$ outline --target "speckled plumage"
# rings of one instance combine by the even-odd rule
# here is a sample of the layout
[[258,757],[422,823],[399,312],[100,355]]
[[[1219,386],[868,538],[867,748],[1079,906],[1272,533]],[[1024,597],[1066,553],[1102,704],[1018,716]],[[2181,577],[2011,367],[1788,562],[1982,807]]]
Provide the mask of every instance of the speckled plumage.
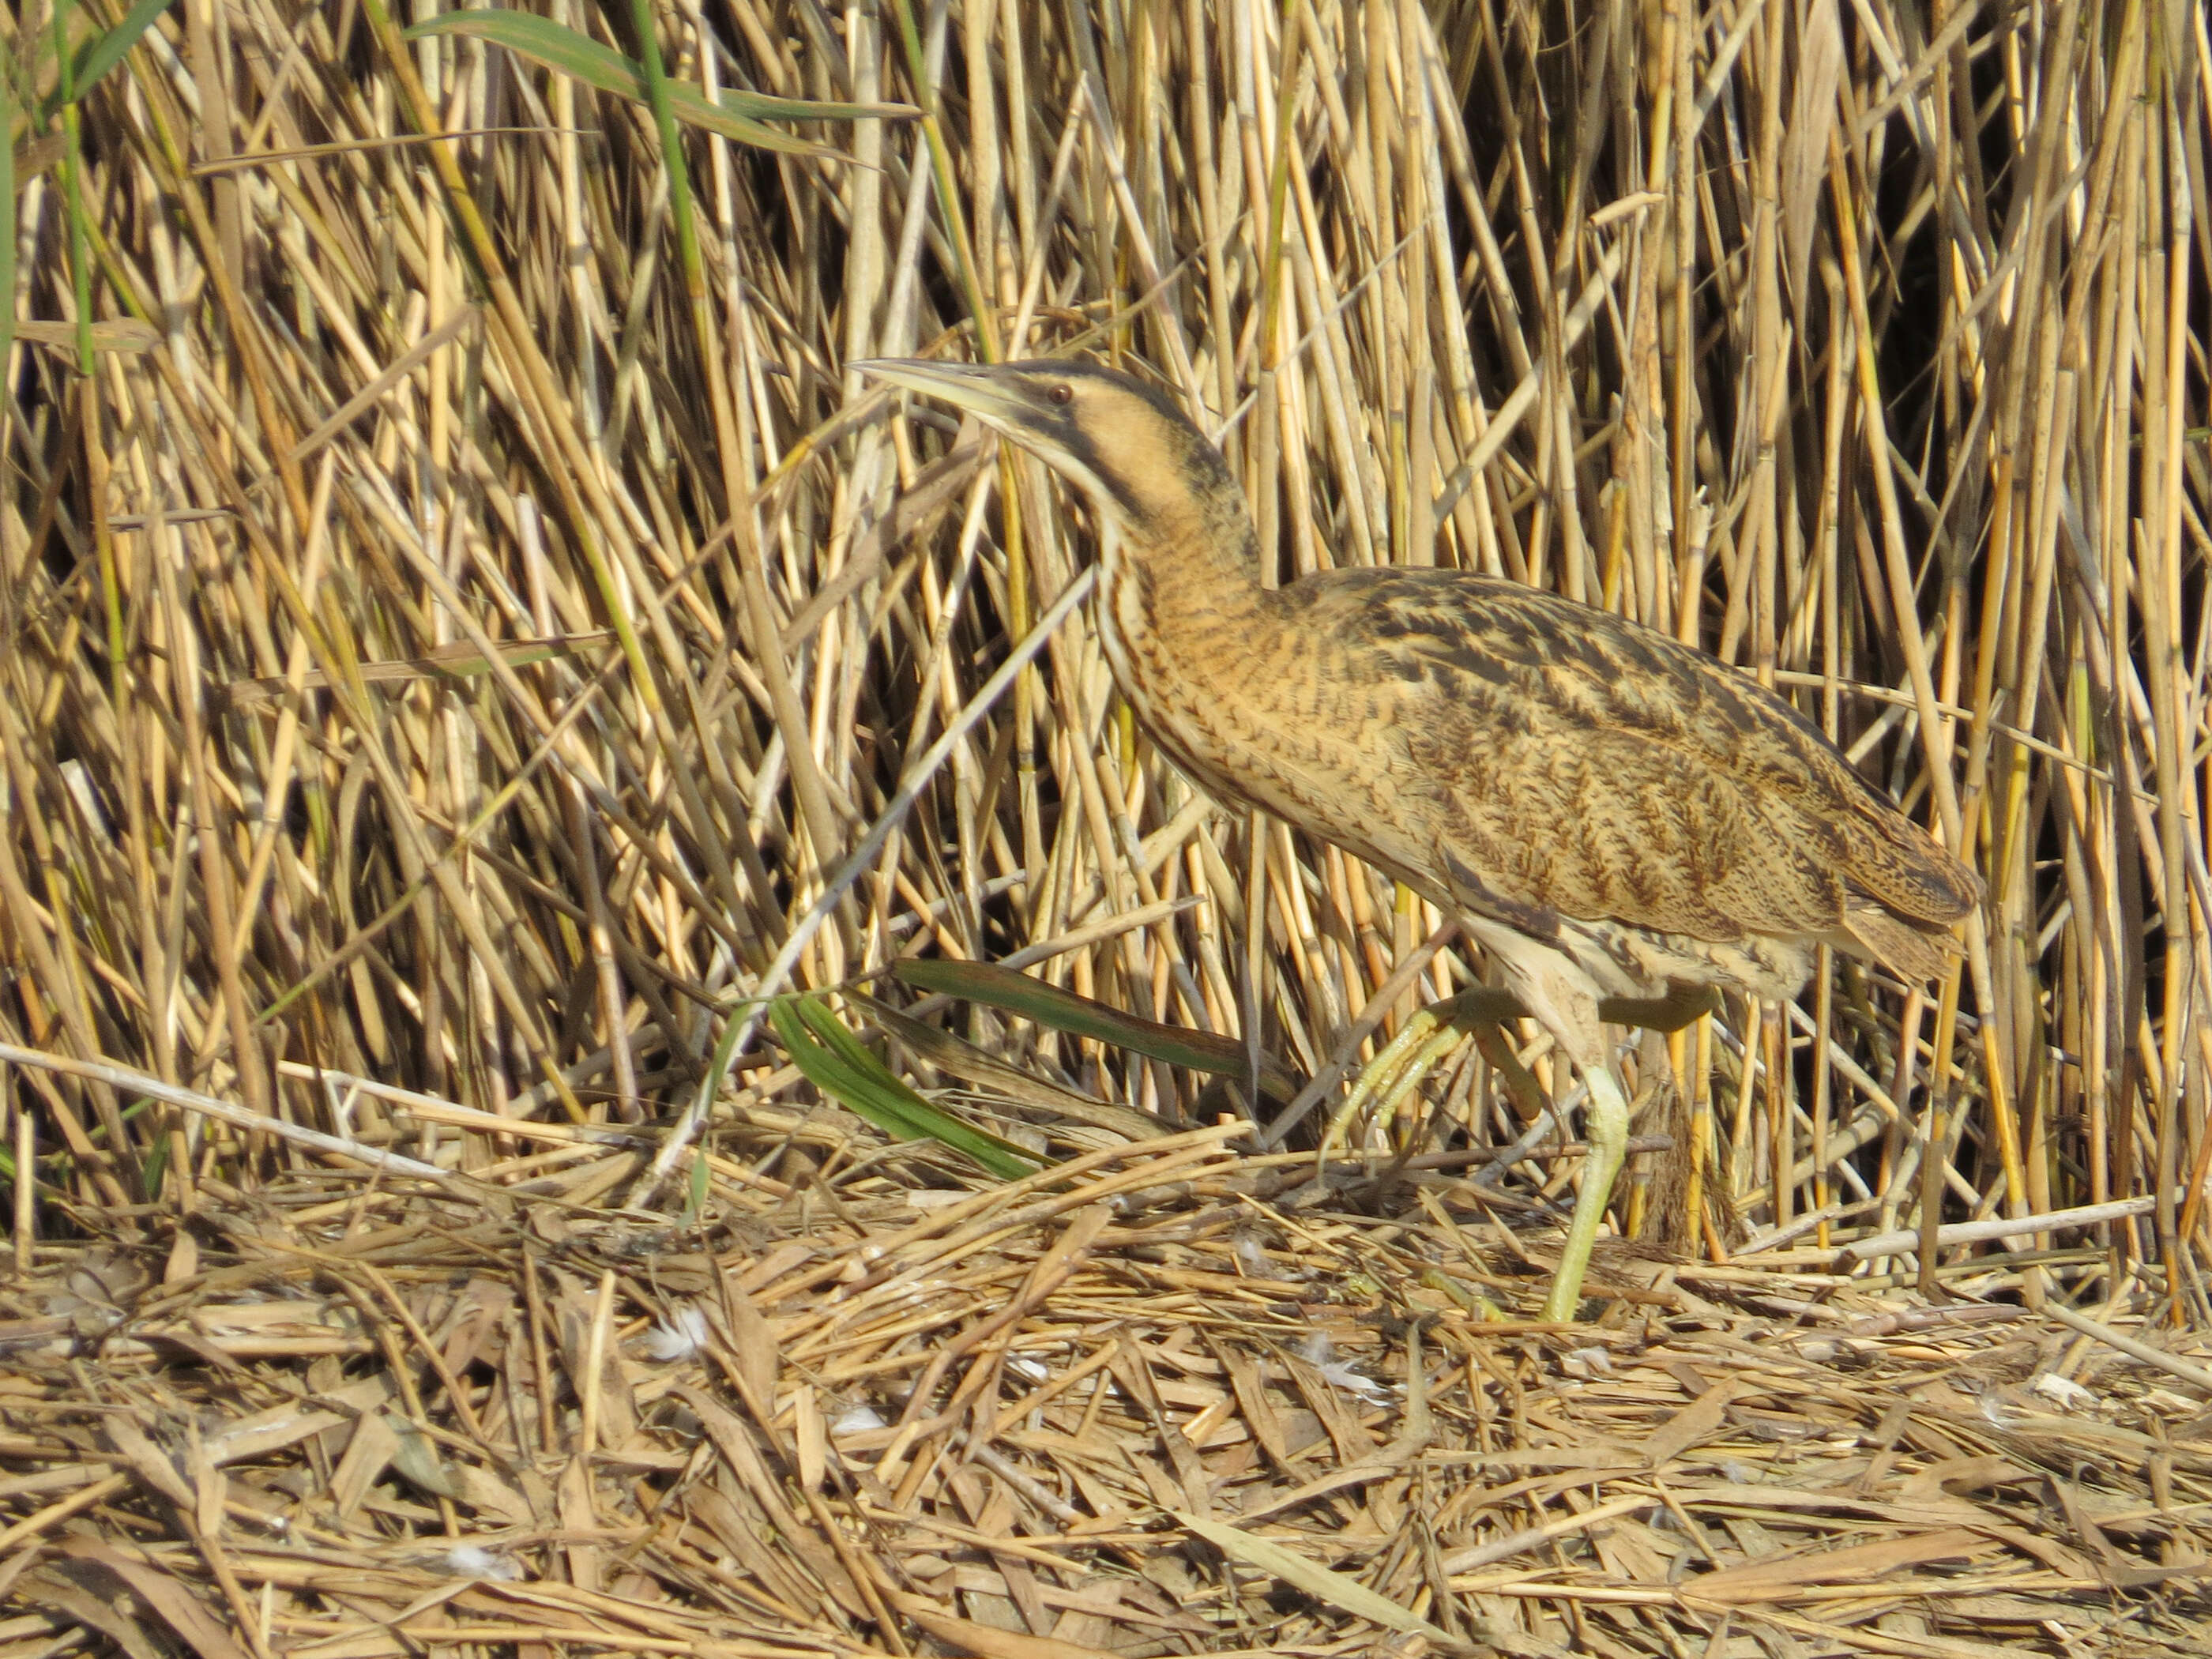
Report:
[[[1974,877],[1867,785],[1789,706],[1710,658],[1623,619],[1507,581],[1441,570],[1348,570],[1324,574],[1201,610],[1154,603],[1119,680],[1160,746],[1211,792],[1263,807],[1387,870],[1438,904],[1566,948],[1610,995],[1656,995],[1670,979],[1715,982],[1771,998],[1794,994],[1821,941],[1879,960],[1917,980],[1941,971],[1940,935],[1976,902]],[[1125,553],[1108,592],[1146,586],[1138,559]]]
[[1114,676],[1145,730],[1182,770],[1219,799],[1257,805],[1382,869],[1464,920],[1517,994],[1586,1073],[1610,1074],[1596,1009],[1601,997],[1653,997],[1681,982],[1785,998],[1802,987],[1820,943],[1882,962],[1913,981],[1940,972],[1949,929],[1978,902],[1978,878],[1873,788],[1785,702],[1710,657],[1638,624],[1516,583],[1437,568],[1345,569],[1265,589],[1249,514],[1217,449],[1158,391],[1087,363],[1045,362],[977,368],[911,362],[869,366],[885,378],[960,404],[1040,456],[1088,495],[1099,519],[1102,585],[1096,608]]
[[1032,365],[1118,398],[1109,437],[1091,436],[1092,463],[1115,465],[1098,611],[1115,677],[1146,730],[1178,767],[1220,799],[1257,805],[1383,869],[1443,907],[1565,950],[1608,995],[1657,995],[1670,981],[1705,981],[1775,998],[1799,989],[1820,942],[1881,962],[1915,981],[1942,971],[1943,938],[1978,899],[1976,877],[1869,786],[1788,703],[1705,654],[1626,619],[1507,580],[1441,569],[1344,569],[1265,590],[1244,501],[1212,446],[1156,393],[1088,365]]

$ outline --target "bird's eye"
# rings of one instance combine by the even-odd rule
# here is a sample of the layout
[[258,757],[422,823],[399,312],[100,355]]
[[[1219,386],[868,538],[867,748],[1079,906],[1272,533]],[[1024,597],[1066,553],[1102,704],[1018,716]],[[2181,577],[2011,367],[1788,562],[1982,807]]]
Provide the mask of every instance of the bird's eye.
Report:
[[1057,383],[1049,387],[1047,393],[1049,401],[1055,404],[1064,406],[1071,404],[1074,395],[1073,386],[1066,383]]

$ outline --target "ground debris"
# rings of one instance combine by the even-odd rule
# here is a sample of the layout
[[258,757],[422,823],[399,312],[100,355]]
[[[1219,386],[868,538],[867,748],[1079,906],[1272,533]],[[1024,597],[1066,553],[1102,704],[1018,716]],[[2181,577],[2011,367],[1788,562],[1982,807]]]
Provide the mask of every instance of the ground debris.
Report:
[[1601,1258],[1604,1314],[1569,1332],[1525,1318],[1543,1289],[1477,1223],[1453,1229],[1228,1203],[1243,1163],[1205,1130],[919,1209],[895,1195],[827,1216],[770,1194],[695,1227],[399,1185],[333,1202],[273,1186],[242,1217],[196,1215],[194,1251],[139,1256],[118,1240],[17,1285],[1,1323],[0,1439],[9,1520],[0,1568],[17,1638],[42,1645],[73,1628],[117,1650],[369,1659],[464,1644],[710,1654],[1328,1652],[1966,1654],[2206,1652],[2212,1425],[2165,1373],[2092,1346],[2035,1317],[1917,1319],[1908,1291],[1838,1291],[1820,1325],[1769,1313],[1782,1273],[1679,1292],[1665,1262]]

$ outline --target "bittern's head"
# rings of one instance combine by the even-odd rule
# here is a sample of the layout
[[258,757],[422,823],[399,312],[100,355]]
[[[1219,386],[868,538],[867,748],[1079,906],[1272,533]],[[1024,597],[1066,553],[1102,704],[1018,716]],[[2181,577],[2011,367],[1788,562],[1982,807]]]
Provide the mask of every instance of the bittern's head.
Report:
[[1243,499],[1216,448],[1164,393],[1126,374],[1076,360],[1034,360],[987,366],[901,359],[855,362],[850,366],[897,386],[951,404],[1030,452],[1084,492],[1106,526],[1140,548],[1188,544],[1192,538],[1233,539],[1242,554],[1251,533]]

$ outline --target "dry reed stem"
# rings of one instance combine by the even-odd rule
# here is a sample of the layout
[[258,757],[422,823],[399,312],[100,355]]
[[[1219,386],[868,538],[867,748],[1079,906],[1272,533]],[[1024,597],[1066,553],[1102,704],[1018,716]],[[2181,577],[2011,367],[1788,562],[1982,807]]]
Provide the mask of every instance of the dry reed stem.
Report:
[[[187,1299],[205,1249],[246,1277],[262,1248],[237,1229],[264,1194],[329,1192],[337,1235],[433,1212],[242,1125],[301,1124],[553,1205],[565,1228],[659,1187],[751,1281],[800,1249],[821,1288],[903,1194],[972,1190],[952,1154],[886,1146],[748,1036],[724,1076],[714,1067],[779,972],[814,988],[860,982],[904,952],[1000,960],[1144,1017],[1254,1040],[1311,1076],[1366,1012],[1371,1054],[1419,1001],[1452,994],[1480,966],[1447,951],[1392,983],[1448,917],[1281,827],[1211,807],[1129,726],[1077,611],[995,700],[977,694],[1063,595],[1084,555],[1080,519],[1034,465],[958,441],[937,416],[868,401],[855,356],[1079,349],[1145,367],[1218,433],[1278,556],[1278,580],[1339,564],[1434,562],[1543,583],[1699,642],[1796,701],[1986,880],[1990,897],[1954,982],[1905,994],[1840,963],[1799,1008],[1734,1010],[1638,1060],[1691,1166],[1639,1222],[1722,1274],[1741,1224],[1817,1253],[1790,1267],[1807,1300],[1845,1245],[1909,1232],[1850,1294],[1972,1285],[2099,1322],[2210,1325],[2201,1253],[2212,1229],[2212,872],[2207,872],[2207,290],[2212,290],[2212,45],[2196,8],[1500,3],[651,8],[668,71],[680,81],[816,99],[909,101],[929,119],[801,124],[830,154],[774,154],[687,129],[680,200],[650,110],[454,37],[403,45],[378,0],[190,5],[156,24],[79,109],[72,172],[37,103],[53,85],[49,10],[0,21],[16,67],[17,328],[0,412],[0,1042],[57,1058],[4,1069],[19,1269],[35,1277],[90,1239],[134,1262],[164,1249]],[[466,1492],[390,1499],[368,1449],[337,1480],[322,1563],[226,1577],[211,1607],[281,1578],[285,1599],[359,1591],[411,1632],[395,1639],[844,1651],[907,1639],[890,1597],[1005,1593],[1031,1635],[1108,1641],[1035,1557],[1042,1516],[1101,1528],[1092,1548],[1188,1505],[1208,1434],[1246,1420],[1258,1459],[1312,1474],[1261,1407],[1291,1387],[1347,1464],[1373,1449],[1325,1389],[1087,1265],[1041,1303],[1097,1377],[1051,1477],[952,1457],[951,1425],[912,1431],[877,1488],[741,1481],[699,1540],[586,1480],[525,1492],[512,1524],[568,1580],[556,1596],[490,1586],[416,1607],[421,1581],[365,1554],[362,1513],[391,1538],[453,1525]],[[1930,1601],[1722,1613],[1678,1589],[1608,1601],[1502,1563],[1464,1584],[1409,1542],[1365,1564],[1468,1637],[1633,1648],[1739,1632],[1952,1652]],[[438,1273],[497,1259],[514,1448],[543,1458],[565,1427],[552,1365],[617,1355],[657,1294],[619,1261],[580,1267],[495,1212],[435,1211],[465,1244],[410,1244]],[[756,1383],[744,1436],[817,1473],[830,1454],[825,1392],[864,1373],[882,1381],[970,1311],[777,1332],[831,1368]],[[994,1062],[1174,1127],[1212,1114],[1199,1079],[979,1009],[932,1012]],[[1546,1044],[1522,1033],[1437,1067],[1419,1120],[1363,1126],[1370,1152],[1512,1145],[1523,1131],[1504,1077],[1551,1079]],[[951,1578],[851,1562],[843,1524],[908,1515],[926,1487]],[[1256,1642],[1233,1574],[1200,1617],[1181,1590],[1115,1604],[1164,1644]],[[405,1370],[414,1331],[364,1287],[296,1337]],[[1497,1402],[1557,1386],[1535,1349],[1459,1398],[1475,1443],[1528,1445]],[[692,1611],[625,1612],[626,1548],[650,1536],[680,1557]],[[962,1108],[1057,1158],[1100,1140],[1000,1088]],[[1673,1547],[1653,1510],[1572,1535],[1634,1583]],[[934,1424],[957,1401],[1004,1413],[1024,1334],[915,1406]],[[2073,1498],[2075,1554],[2043,1558],[2048,1606],[2121,1571]],[[1132,1474],[1088,1439],[1110,1403],[1170,1437],[1166,1463]],[[219,1463],[191,1463],[179,1513],[204,1542],[238,1521]],[[112,1476],[57,1494],[33,1530],[21,1493],[11,1540],[114,1501]],[[484,1388],[427,1301],[410,1315],[465,1393]],[[545,14],[635,55],[625,18],[555,0]],[[592,1395],[608,1455],[644,1443],[622,1389]],[[2088,1232],[1942,1231],[2124,1206]],[[1369,1516],[1437,1525],[1433,1469]],[[2196,1559],[2166,1474],[2159,1571]],[[324,1085],[332,1073],[447,1103],[449,1115]],[[889,1062],[926,1087],[945,1081],[843,1005]],[[761,1515],[814,1540],[752,1559]],[[98,348],[88,375],[74,356],[82,270]],[[301,1621],[247,1644],[311,1644],[339,1633]],[[1029,1267],[993,1267],[975,1297],[1010,1293]],[[1747,1561],[1772,1516],[1721,1532]]]

